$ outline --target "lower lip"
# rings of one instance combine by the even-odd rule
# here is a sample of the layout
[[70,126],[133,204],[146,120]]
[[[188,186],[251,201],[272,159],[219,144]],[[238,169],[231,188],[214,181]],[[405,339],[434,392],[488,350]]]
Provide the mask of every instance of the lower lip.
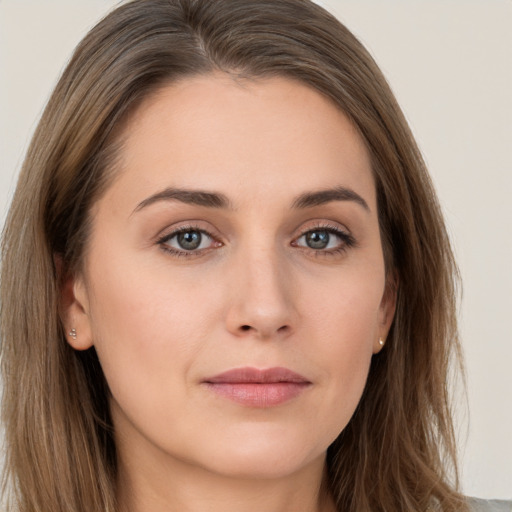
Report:
[[296,397],[304,391],[311,384],[307,382],[302,383],[290,382],[277,382],[273,383],[206,383],[209,389],[219,395],[246,406],[260,408],[266,408],[282,404]]

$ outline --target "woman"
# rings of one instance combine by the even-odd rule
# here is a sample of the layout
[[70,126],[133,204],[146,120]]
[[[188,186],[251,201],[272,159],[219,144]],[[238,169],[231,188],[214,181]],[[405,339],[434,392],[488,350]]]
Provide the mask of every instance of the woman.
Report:
[[509,505],[468,502],[458,492],[453,427],[450,419],[446,377],[450,357],[459,353],[454,313],[456,269],[434,191],[408,127],[381,73],[357,39],[321,8],[305,0],[251,1],[134,0],[117,9],[90,32],[79,47],[54,92],[31,144],[9,215],[3,240],[1,332],[6,440],[6,483],[12,490],[11,510],[91,511],[188,510],[347,511],[508,510]]

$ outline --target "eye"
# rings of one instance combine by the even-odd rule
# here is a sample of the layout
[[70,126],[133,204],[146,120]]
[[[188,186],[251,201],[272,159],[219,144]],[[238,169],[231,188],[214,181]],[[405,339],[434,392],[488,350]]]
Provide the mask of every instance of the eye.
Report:
[[307,248],[316,251],[323,251],[327,253],[336,253],[354,245],[355,242],[352,236],[338,228],[331,227],[325,228],[322,227],[309,230],[303,234],[293,242],[294,246]]
[[330,232],[324,231],[311,231],[302,236],[301,238],[304,238],[305,244],[309,247],[313,249],[324,249],[332,247],[332,240],[333,238]]
[[158,243],[163,249],[174,254],[185,255],[190,255],[193,253],[198,253],[203,250],[208,249],[221,244],[215,241],[211,235],[201,229],[189,227],[183,227],[161,238]]

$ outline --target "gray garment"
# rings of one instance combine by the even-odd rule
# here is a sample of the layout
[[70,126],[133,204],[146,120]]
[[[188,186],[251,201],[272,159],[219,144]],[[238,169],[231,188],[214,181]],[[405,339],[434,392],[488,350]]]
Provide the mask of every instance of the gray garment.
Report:
[[512,501],[494,500],[486,500],[473,498],[469,498],[469,502],[472,512],[512,512]]

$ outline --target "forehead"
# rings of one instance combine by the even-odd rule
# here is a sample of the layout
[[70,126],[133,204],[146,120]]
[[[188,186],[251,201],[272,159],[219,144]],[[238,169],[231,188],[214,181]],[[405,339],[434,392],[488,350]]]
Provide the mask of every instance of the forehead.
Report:
[[221,190],[236,201],[258,197],[263,200],[280,195],[284,198],[300,194],[307,190],[347,186],[364,193],[369,204],[375,204],[375,190],[369,157],[363,139],[342,111],[320,93],[297,81],[279,77],[237,81],[225,74],[212,74],[184,79],[161,89],[143,103],[131,118],[124,131],[119,173],[112,188],[135,201],[145,194],[154,193],[158,188],[175,187]]

